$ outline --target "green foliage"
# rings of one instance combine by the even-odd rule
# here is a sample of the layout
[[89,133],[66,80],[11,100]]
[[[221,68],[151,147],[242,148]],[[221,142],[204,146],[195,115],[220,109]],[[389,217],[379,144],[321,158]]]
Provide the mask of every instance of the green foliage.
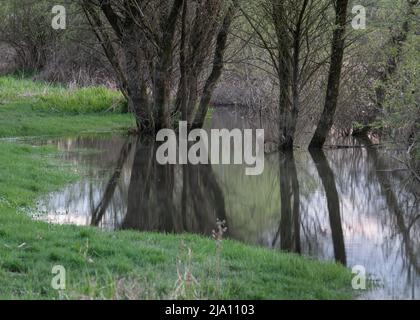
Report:
[[388,131],[394,141],[407,146],[412,146],[412,150],[416,155],[420,159],[420,127],[419,123],[420,117],[419,93],[420,83],[419,79],[420,67],[420,62],[418,58],[418,53],[420,49],[420,45],[419,36],[412,34],[403,48],[403,52],[400,63],[397,70],[388,83],[386,87],[386,96],[383,113],[379,120],[381,127]]

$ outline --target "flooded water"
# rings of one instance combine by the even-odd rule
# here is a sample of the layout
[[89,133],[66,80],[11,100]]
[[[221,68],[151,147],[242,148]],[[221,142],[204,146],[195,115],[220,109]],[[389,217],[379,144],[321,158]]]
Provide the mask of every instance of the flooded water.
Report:
[[[39,200],[39,208],[44,214],[39,218],[54,223],[66,223],[97,226],[109,230],[134,229],[140,231],[154,231],[174,233],[186,232],[210,235],[218,219],[226,221],[228,228],[227,236],[245,243],[298,253],[326,260],[335,260],[351,268],[356,265],[363,266],[375,284],[375,289],[363,293],[363,299],[420,299],[420,215],[417,200],[418,186],[408,183],[406,174],[394,160],[380,148],[363,148],[364,141],[352,141],[357,147],[314,152],[296,151],[294,155],[274,153],[265,156],[265,170],[261,176],[246,176],[242,165],[182,165],[160,166],[155,159],[156,146],[118,136],[52,139],[42,142],[58,146],[63,152],[63,163],[71,162],[87,174],[79,181]],[[237,114],[217,109],[209,125],[214,128],[246,126],[246,122]]]

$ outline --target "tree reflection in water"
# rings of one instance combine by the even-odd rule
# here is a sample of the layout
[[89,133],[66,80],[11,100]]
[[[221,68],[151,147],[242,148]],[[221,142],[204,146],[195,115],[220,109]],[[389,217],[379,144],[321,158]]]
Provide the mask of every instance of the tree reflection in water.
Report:
[[[117,228],[124,229],[132,229],[142,231],[156,231],[172,233],[178,233],[189,232],[210,235],[215,226],[217,219],[222,221],[227,219],[223,192],[217,182],[210,165],[160,165],[156,160],[157,143],[143,143],[139,138],[135,144],[135,150],[128,193],[126,214],[122,217],[122,221]],[[92,224],[99,225],[107,208],[111,201],[123,163],[128,156],[128,150],[130,143],[126,142],[122,149],[115,171],[108,183],[103,197],[97,209],[92,214]]]
[[295,162],[294,156],[293,152],[287,152],[283,154],[280,154],[279,163],[280,198],[281,216],[279,227],[277,232],[272,242],[273,248],[280,237],[280,246],[281,250],[301,253],[300,234],[300,205],[299,186]]
[[340,202],[336,186],[335,177],[333,172],[329,165],[323,150],[310,149],[310,153],[317,169],[318,174],[322,182],[322,184],[326,194],[328,213],[332,237],[335,260],[345,265],[347,264],[346,253],[344,239],[341,216]]
[[[300,203],[300,192],[295,160],[294,156],[292,152],[280,154],[279,165],[280,197],[281,217],[278,230],[272,243],[274,247],[280,237],[280,250],[301,253],[301,241],[300,236],[301,232]],[[311,154],[326,194],[328,213],[334,251],[335,260],[340,263],[346,266],[346,255],[340,209],[340,203],[335,181],[334,175],[322,150],[311,150]]]

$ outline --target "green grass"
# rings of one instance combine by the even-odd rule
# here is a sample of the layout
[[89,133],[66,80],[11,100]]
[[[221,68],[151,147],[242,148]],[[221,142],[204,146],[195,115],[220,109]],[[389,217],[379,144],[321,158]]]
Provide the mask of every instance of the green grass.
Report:
[[93,87],[77,89],[70,89],[60,86],[18,78],[10,76],[0,77],[0,137],[14,137],[48,135],[81,134],[79,133],[126,130],[135,125],[132,115],[120,113],[124,107],[124,101],[120,93],[101,87]]
[[0,138],[9,137],[48,136],[74,135],[76,134],[109,131],[115,132],[118,131],[125,131],[134,126],[133,118],[127,114],[109,113],[111,114],[64,115],[49,114],[44,112],[35,111],[28,105],[21,105],[17,108],[8,106],[4,107],[0,106]]
[[19,78],[15,76],[5,76],[0,78],[0,100],[2,104],[13,105],[30,105],[34,111],[45,111],[49,113],[82,114],[105,112],[111,109],[121,111],[125,106],[123,95],[117,91],[108,89],[104,87],[98,87],[76,88],[70,89],[60,85],[54,85],[39,81],[35,81],[25,78]]
[[[350,270],[338,265],[250,246],[223,239],[221,254],[216,254],[216,243],[210,239],[194,235],[173,235],[124,231],[116,232],[104,232],[94,228],[84,227],[51,225],[31,219],[28,213],[34,210],[36,200],[41,196],[79,178],[73,166],[59,162],[57,150],[51,147],[37,147],[0,141],[0,299],[114,298],[138,298],[143,299],[172,298],[176,291],[177,271],[187,269],[198,281],[193,287],[193,298],[252,299],[337,299],[352,298]],[[121,115],[111,114],[101,116],[93,114],[73,115],[69,113],[53,116],[44,110],[45,118],[37,116],[39,111],[23,106],[16,97],[15,104],[0,107],[10,109],[7,120],[3,118],[4,113],[0,112],[0,121],[7,125],[9,131],[0,128],[1,136],[64,134],[90,130],[96,118],[102,124],[110,125],[112,130],[119,129],[118,125],[112,128],[112,122]],[[60,293],[51,288],[52,267],[59,264],[66,268],[67,275],[66,290]],[[192,251],[191,265],[185,257],[186,247]],[[27,132],[19,126],[20,120],[28,121]],[[55,127],[56,119],[69,124]],[[75,119],[80,121],[76,126]],[[15,108],[23,108],[24,112]]]

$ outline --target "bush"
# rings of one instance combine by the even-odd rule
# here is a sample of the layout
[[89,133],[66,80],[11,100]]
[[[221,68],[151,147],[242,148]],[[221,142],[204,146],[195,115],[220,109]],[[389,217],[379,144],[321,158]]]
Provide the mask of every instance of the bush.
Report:
[[412,35],[405,46],[403,58],[401,64],[389,83],[386,88],[386,97],[383,114],[380,119],[380,125],[391,134],[394,141],[406,145],[419,160],[420,158],[420,137],[419,132],[420,110],[418,92],[420,85],[419,77],[420,69],[420,62],[418,58],[418,53],[420,49],[420,44],[416,38],[416,35]]

